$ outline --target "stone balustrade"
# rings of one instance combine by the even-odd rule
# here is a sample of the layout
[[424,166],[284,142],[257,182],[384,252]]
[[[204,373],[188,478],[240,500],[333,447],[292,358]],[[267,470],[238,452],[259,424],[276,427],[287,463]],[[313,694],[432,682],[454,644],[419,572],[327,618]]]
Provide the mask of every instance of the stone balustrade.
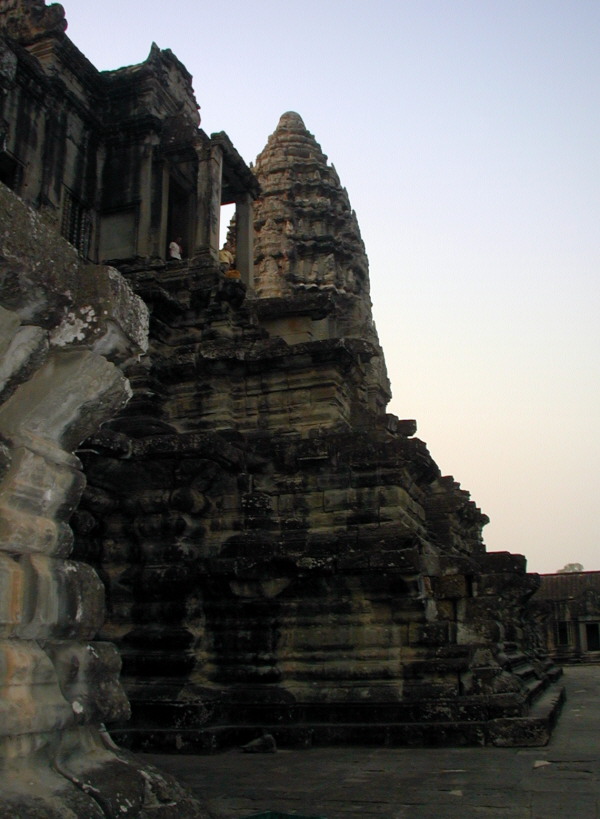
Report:
[[145,352],[148,327],[148,310],[114,269],[82,264],[76,251],[8,189],[0,187],[0,616],[0,817],[77,817],[128,816],[167,815],[176,793],[179,816],[202,816],[200,808],[173,783],[115,749],[103,725],[128,718],[129,704],[119,681],[121,661],[114,645],[93,640],[104,620],[104,589],[93,567],[69,558],[74,540],[69,521],[86,481],[73,450],[128,401],[132,391],[119,366]]

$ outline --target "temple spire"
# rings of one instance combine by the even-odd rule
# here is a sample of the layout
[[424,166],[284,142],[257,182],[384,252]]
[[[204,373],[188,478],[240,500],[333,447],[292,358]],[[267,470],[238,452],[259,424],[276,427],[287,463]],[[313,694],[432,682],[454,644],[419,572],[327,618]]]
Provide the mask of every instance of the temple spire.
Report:
[[369,294],[368,263],[359,229],[346,192],[341,185],[338,175],[312,134],[307,130],[301,117],[295,111],[283,114],[275,131],[269,138],[266,146],[257,159],[255,169],[263,194],[256,207],[257,259],[255,285],[258,296],[281,296],[308,289],[323,288],[358,296]]
[[255,204],[255,261],[254,284],[257,297],[289,299],[304,293],[326,292],[336,304],[336,322],[332,322],[335,336],[359,338],[372,343],[379,352],[369,365],[368,384],[380,397],[374,402],[381,407],[389,400],[389,386],[383,356],[372,317],[369,289],[368,261],[355,214],[335,169],[328,161],[319,144],[296,112],[288,111],[282,115],[276,129],[257,158],[254,170],[263,192]]

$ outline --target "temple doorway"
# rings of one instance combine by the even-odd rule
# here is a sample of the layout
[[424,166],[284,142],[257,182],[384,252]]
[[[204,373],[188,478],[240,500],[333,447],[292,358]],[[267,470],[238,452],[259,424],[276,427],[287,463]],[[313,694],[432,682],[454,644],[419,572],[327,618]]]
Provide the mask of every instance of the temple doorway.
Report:
[[180,237],[183,250],[183,257],[188,258],[193,250],[191,246],[191,225],[192,221],[191,206],[192,198],[190,193],[171,176],[169,183],[168,219],[167,224],[167,246],[165,250],[168,259],[168,244]]
[[594,651],[600,651],[600,629],[598,623],[586,623],[585,626],[586,635],[587,651],[593,652]]

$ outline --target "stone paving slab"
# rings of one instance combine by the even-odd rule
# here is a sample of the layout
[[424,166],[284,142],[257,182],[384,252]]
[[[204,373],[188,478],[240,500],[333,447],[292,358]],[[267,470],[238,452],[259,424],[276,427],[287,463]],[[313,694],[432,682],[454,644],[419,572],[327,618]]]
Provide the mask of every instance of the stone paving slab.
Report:
[[234,750],[212,756],[144,755],[150,762],[174,774],[202,800],[216,819],[241,819],[267,810],[332,819],[354,819],[361,817],[396,819],[600,819],[600,665],[572,666],[564,671],[568,698],[550,743],[544,748],[452,748],[436,749],[392,748],[318,748],[306,750],[279,750],[276,754],[252,755]]

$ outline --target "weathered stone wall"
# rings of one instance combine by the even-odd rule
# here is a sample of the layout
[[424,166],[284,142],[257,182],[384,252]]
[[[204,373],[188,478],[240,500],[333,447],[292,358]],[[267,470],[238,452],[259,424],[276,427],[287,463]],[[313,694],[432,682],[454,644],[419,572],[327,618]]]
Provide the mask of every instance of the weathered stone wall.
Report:
[[[153,309],[149,356],[130,371],[135,395],[128,407],[86,446],[92,451],[82,454],[90,484],[77,514],[77,549],[101,567],[111,609],[102,634],[120,645],[124,662],[123,680],[133,704],[134,722],[117,735],[129,742],[189,751],[249,740],[263,726],[288,743],[371,741],[385,743],[436,742],[540,743],[547,740],[553,707],[541,718],[530,718],[530,707],[552,678],[546,663],[523,652],[525,607],[535,585],[520,555],[487,555],[480,534],[487,519],[453,479],[443,478],[423,443],[413,437],[416,425],[370,409],[365,387],[366,365],[377,353],[376,345],[354,338],[329,338],[291,343],[260,328],[261,300],[244,300],[244,286],[191,263],[174,269],[132,270],[128,276]],[[300,300],[304,317],[321,316],[322,305]]]
[[[66,24],[62,10],[62,26],[43,29],[41,15],[38,21],[17,2],[14,9],[0,15],[0,29],[5,36],[0,37],[0,118],[2,133],[0,179],[34,207],[47,210],[71,241],[93,256],[90,244],[96,205],[97,174],[101,171],[102,157],[99,134],[104,95],[100,75],[64,35]],[[96,103],[92,106],[86,105],[89,98]],[[83,115],[84,105],[90,109]]]
[[175,793],[182,799],[183,815],[200,816],[201,812],[169,781],[116,751],[103,725],[128,718],[130,708],[119,681],[120,659],[113,644],[94,641],[104,617],[104,589],[94,569],[70,556],[74,538],[68,522],[86,482],[73,449],[127,402],[132,391],[118,366],[145,351],[147,340],[147,310],[115,270],[82,265],[73,249],[5,187],[0,185],[0,751],[0,816],[78,817],[125,816],[170,815],[165,806]]
[[[153,43],[148,58],[140,65],[100,73],[67,37],[64,10],[57,4],[47,7],[43,2],[16,1],[0,7],[0,180],[33,206],[54,218],[60,231],[86,258],[96,261],[166,259],[169,242],[181,235],[186,258],[202,252],[217,259],[219,209],[223,201],[239,202],[242,214],[248,210],[250,192],[257,184],[224,133],[211,138],[198,128],[200,119],[189,73],[170,50],[161,50]],[[248,233],[249,218],[241,219],[242,233]],[[239,261],[248,276],[248,259]]]

